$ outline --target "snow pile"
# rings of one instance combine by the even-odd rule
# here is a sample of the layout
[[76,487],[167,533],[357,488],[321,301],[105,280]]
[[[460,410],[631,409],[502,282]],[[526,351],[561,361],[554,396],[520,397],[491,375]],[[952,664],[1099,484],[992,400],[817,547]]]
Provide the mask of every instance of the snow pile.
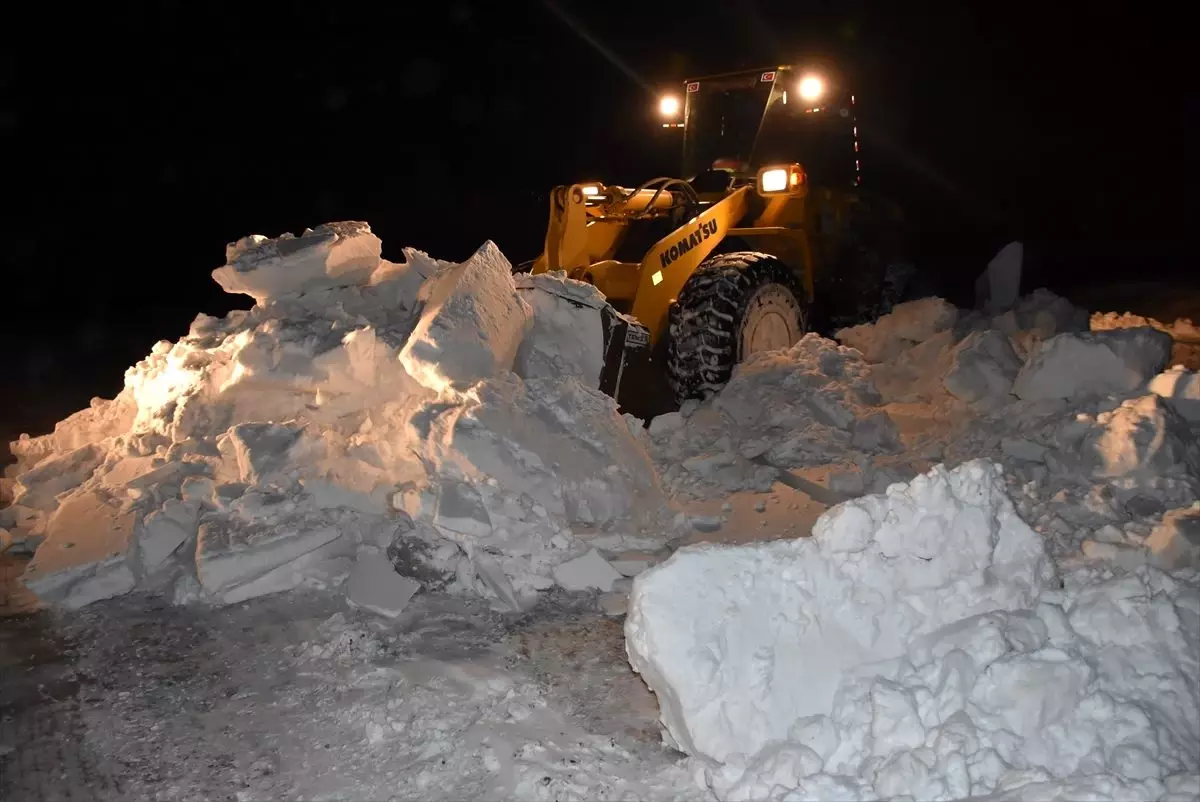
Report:
[[989,326],[1013,338],[1022,357],[1027,357],[1033,345],[1058,334],[1088,331],[1088,313],[1068,300],[1044,288],[1040,288],[1017,299],[1010,309],[991,318]]
[[730,382],[710,402],[654,418],[649,428],[649,440],[665,485],[675,493],[701,495],[713,490],[768,490],[781,471],[853,458],[856,454],[889,453],[899,449],[899,435],[888,415],[876,408],[881,399],[870,378],[870,368],[858,352],[809,333],[788,350],[759,354],[737,367]]
[[[27,585],[45,599],[74,607],[136,588],[167,588],[180,600],[235,601],[301,584],[339,585],[372,554],[385,551],[401,571],[427,588],[450,586],[482,592],[506,607],[522,607],[552,582],[553,567],[588,550],[570,527],[611,528],[663,503],[652,464],[613,401],[594,389],[598,376],[581,349],[556,351],[562,320],[536,318],[556,298],[539,299],[544,287],[585,295],[588,291],[551,277],[526,280],[518,292],[508,262],[490,241],[463,265],[440,262],[408,249],[403,264],[380,260],[380,242],[364,224],[345,223],[275,240],[249,238],[229,247],[229,263],[213,274],[225,288],[255,296],[257,306],[219,319],[199,315],[187,336],[175,343],[159,342],[147,358],[127,371],[124,391],[61,422],[53,434],[15,442],[15,497],[0,523],[26,539],[45,538],[26,574]],[[408,586],[383,587],[374,573],[354,585],[373,609],[397,611]],[[557,357],[565,376],[548,376],[521,353]]]
[[875,363],[890,361],[912,346],[928,341],[940,332],[951,329],[957,321],[959,312],[956,307],[940,298],[933,297],[899,304],[892,311],[873,322],[838,330],[834,337],[844,345],[859,350],[868,362]]
[[1132,395],[1128,397],[1093,398],[1072,405],[1063,400],[1016,402],[966,422],[941,444],[941,452],[949,464],[984,456],[1004,463],[1007,485],[1019,513],[1045,540],[1048,550],[1061,560],[1077,557],[1081,550],[1092,558],[1132,566],[1153,558],[1145,549],[1148,536],[1169,510],[1189,507],[1200,494],[1200,473],[1196,472],[1197,440],[1183,420],[1155,395]]
[[1200,790],[1200,699],[1194,681],[1200,666],[1200,575],[1190,571],[1172,576],[1144,567],[1128,574],[1084,569],[1069,573],[1061,590],[1039,539],[1015,514],[995,465],[975,460],[949,472],[939,467],[906,486],[839,506],[822,517],[812,539],[741,547],[690,547],[636,579],[626,629],[631,662],[659,697],[664,724],[676,745],[697,758],[697,777],[722,799],[961,799],[995,793],[1022,798],[1187,798]]

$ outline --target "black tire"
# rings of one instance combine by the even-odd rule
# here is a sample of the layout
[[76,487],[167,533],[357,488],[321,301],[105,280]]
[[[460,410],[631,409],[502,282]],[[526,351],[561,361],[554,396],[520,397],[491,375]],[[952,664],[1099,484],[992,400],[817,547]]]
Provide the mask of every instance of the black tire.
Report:
[[762,319],[756,316],[755,310],[785,318],[789,307],[793,309],[794,319],[785,320],[793,344],[807,331],[808,317],[804,292],[796,274],[776,258],[764,253],[743,251],[715,255],[704,261],[683,286],[671,315],[667,341],[666,370],[668,381],[678,403],[691,398],[704,398],[720,390],[729,380],[735,366],[750,355],[745,337],[748,325]]

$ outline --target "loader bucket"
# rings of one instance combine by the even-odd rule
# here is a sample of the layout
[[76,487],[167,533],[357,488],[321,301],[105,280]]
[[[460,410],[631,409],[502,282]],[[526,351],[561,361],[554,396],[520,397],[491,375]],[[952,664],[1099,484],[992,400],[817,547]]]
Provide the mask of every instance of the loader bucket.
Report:
[[577,294],[565,286],[557,286],[552,282],[541,283],[530,280],[527,274],[516,273],[516,285],[519,292],[530,293],[529,300],[536,304],[536,293],[546,293],[578,309],[588,309],[598,316],[603,362],[598,375],[589,377],[600,391],[620,401],[624,395],[630,395],[636,406],[638,377],[643,376],[649,361],[650,337],[649,330],[635,319],[619,312],[599,295],[587,293]]

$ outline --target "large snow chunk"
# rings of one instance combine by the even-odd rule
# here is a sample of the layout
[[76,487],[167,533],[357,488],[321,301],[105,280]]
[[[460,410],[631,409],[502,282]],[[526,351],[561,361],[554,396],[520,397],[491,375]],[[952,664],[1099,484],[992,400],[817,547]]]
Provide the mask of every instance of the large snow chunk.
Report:
[[874,363],[887,362],[914,345],[927,341],[937,334],[953,327],[958,318],[958,308],[937,296],[898,304],[890,313],[879,318],[875,322],[842,329],[835,333],[835,338],[844,345],[859,350],[867,361]]
[[[199,527],[196,556],[197,577],[204,591],[215,596],[247,583],[338,538],[338,529],[322,518],[293,513],[294,505],[287,500],[254,493],[237,512],[244,514],[207,517]],[[245,515],[245,507],[251,504],[262,504],[261,508]]]
[[347,598],[353,605],[367,609],[389,618],[395,618],[402,612],[412,597],[421,588],[420,583],[410,578],[399,575],[385,555],[377,552],[365,552],[359,555],[353,571],[347,581]]
[[568,279],[561,273],[542,273],[537,275],[522,274],[515,277],[516,287],[532,309],[532,325],[521,344],[516,357],[515,372],[525,379],[573,376],[587,387],[598,388],[604,361],[604,339],[602,310],[606,302],[602,294],[592,285]]
[[163,507],[147,516],[138,534],[137,543],[142,571],[147,574],[159,568],[181,546],[196,535],[200,503],[195,501],[183,501],[172,499],[166,502]]
[[61,455],[50,456],[38,463],[36,467],[19,475],[14,490],[14,503],[34,509],[51,510],[58,506],[57,496],[77,487],[90,477],[105,457],[103,450],[93,445],[85,445]]
[[[1200,663],[1200,630],[1194,626],[1200,595],[1194,576],[1177,579],[1144,568],[1118,578],[1096,577],[1086,572],[1065,576],[1066,591],[1050,593],[1032,610],[990,612],[960,620],[907,644],[902,657],[844,675],[829,713],[800,719],[784,738],[752,756],[705,768],[705,781],[722,801],[758,798],[820,800],[871,799],[1194,799],[1194,776],[1200,765],[1200,705],[1192,676]],[[1182,792],[1163,797],[1164,788]]]
[[988,399],[1001,399],[1007,397],[1021,368],[1021,364],[1007,336],[994,330],[971,333],[955,350],[952,366],[943,380],[946,390],[959,399],[968,403],[974,403]]
[[517,351],[530,321],[531,308],[516,292],[510,264],[493,242],[488,241],[467,261],[459,265],[446,265],[422,286],[421,299],[425,305],[421,317],[399,357],[406,370],[424,386],[436,392],[451,388],[461,389],[513,367]]
[[987,267],[977,279],[975,284],[976,306],[995,311],[1008,309],[1015,303],[1019,295],[1023,265],[1023,244],[1019,242],[1012,242],[1004,246],[989,263]]
[[82,491],[68,497],[48,521],[46,540],[40,546],[24,574],[25,585],[42,599],[72,609],[128,592],[135,586],[135,576],[128,560],[139,516],[133,510],[92,491]]
[[849,501],[825,513],[814,527],[813,538],[741,547],[706,545],[686,548],[635,578],[626,629],[630,662],[658,696],[664,725],[685,752],[723,761],[736,753],[752,755],[772,741],[783,740],[799,718],[829,713],[840,677],[860,665],[898,656],[913,638],[973,614],[1027,607],[1055,573],[1039,538],[1017,515],[1005,492],[1000,468],[978,459],[948,471],[940,466],[906,484],[894,484],[886,494]]
[[1015,306],[1005,314],[993,318],[993,327],[1011,336],[1021,332],[1029,332],[1039,339],[1044,339],[1058,334],[1088,330],[1088,314],[1086,310],[1076,306],[1068,300],[1044,288],[1039,288],[1017,300]]
[[1164,515],[1162,521],[1153,531],[1144,546],[1151,552],[1153,562],[1166,570],[1176,570],[1182,568],[1193,568],[1200,569],[1200,502],[1189,508],[1172,510]]
[[1013,393],[1024,400],[1068,399],[1090,394],[1108,394],[1128,392],[1144,385],[1165,366],[1171,352],[1171,340],[1169,336],[1149,328],[1060,334],[1042,342],[1016,378]]
[[300,433],[294,426],[265,423],[243,423],[232,427],[228,433],[228,446],[232,451],[233,460],[238,467],[240,481],[250,484],[257,483],[287,468],[289,451],[297,443]]
[[1148,387],[1149,391],[1164,398],[1185,418],[1194,424],[1200,422],[1200,374],[1180,366],[1175,366],[1153,378]]
[[381,261],[381,242],[364,222],[349,221],[322,225],[306,231],[298,238],[288,233],[273,240],[256,234],[226,246],[226,265],[213,271],[213,279],[228,293],[249,295],[261,304],[269,300],[316,290],[365,283]]
[[583,555],[558,565],[554,570],[554,576],[559,585],[569,591],[581,591],[595,588],[605,591],[610,591],[614,582],[623,578],[612,565],[602,557],[596,549],[591,549]]
[[1105,479],[1124,478],[1147,480],[1167,476],[1200,478],[1200,445],[1190,431],[1187,422],[1157,395],[1148,395],[1126,401],[1114,410],[1096,416],[1096,425],[1085,434],[1080,451],[1092,476]]

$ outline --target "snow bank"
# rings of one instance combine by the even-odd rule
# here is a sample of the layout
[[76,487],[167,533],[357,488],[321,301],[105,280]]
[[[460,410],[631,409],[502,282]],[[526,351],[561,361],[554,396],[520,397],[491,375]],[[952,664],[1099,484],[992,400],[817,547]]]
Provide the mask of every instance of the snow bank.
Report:
[[814,538],[737,548],[713,546],[688,548],[636,577],[625,631],[631,663],[658,695],[664,724],[675,742],[688,753],[724,761],[737,752],[749,755],[787,736],[790,727],[801,717],[828,712],[840,676],[858,665],[898,656],[910,639],[979,612],[1026,608],[1054,573],[1039,538],[1016,515],[1005,493],[998,469],[987,462],[970,462],[951,472],[938,468],[907,485],[894,485],[886,495],[865,497],[831,509],[814,526]]
[[721,799],[961,799],[995,793],[1002,798],[1069,798],[1092,791],[1106,798],[1157,799],[1195,791],[1200,762],[1200,700],[1193,681],[1200,664],[1200,574],[1169,575],[1144,567],[1127,574],[1083,569],[1065,574],[1061,591],[1038,538],[1014,513],[995,466],[976,460],[951,471],[938,468],[907,486],[840,506],[823,516],[813,539],[742,547],[691,547],[636,578],[626,628],[630,661],[659,697],[664,724],[675,743],[697,759],[697,777]]
[[230,602],[304,583],[326,586],[346,580],[360,544],[385,549],[422,585],[476,590],[511,608],[529,604],[537,590],[553,585],[553,567],[588,550],[570,527],[612,528],[663,505],[653,466],[613,401],[594,390],[597,371],[583,348],[559,352],[565,375],[549,377],[529,369],[527,382],[511,372],[523,347],[544,354],[562,319],[538,320],[542,280],[517,291],[507,261],[490,242],[462,265],[440,262],[409,249],[402,264],[379,259],[379,242],[363,223],[325,225],[298,238],[250,238],[230,247],[230,263],[214,273],[225,288],[257,297],[256,307],[217,319],[200,315],[183,340],[158,343],[147,358],[127,371],[124,391],[57,424],[54,434],[17,441],[13,506],[4,510],[4,525],[23,539],[46,537],[27,572],[28,585],[46,600],[75,606],[136,588],[172,588],[176,598]]

